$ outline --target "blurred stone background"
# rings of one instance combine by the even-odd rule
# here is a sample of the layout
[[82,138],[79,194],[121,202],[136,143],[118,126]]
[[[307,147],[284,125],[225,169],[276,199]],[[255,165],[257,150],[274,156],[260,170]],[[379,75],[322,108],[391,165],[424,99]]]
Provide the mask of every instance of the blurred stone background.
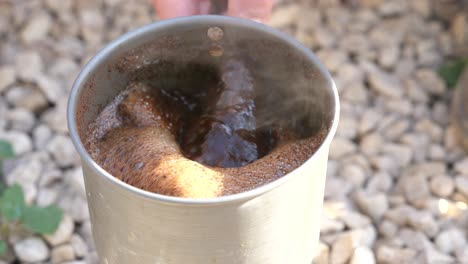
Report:
[[[342,111],[338,133],[331,147],[320,244],[314,264],[426,263],[430,264],[468,263],[467,229],[468,225],[468,158],[457,142],[450,119],[450,101],[452,93],[437,73],[438,67],[446,61],[468,55],[468,0],[284,0],[277,3],[269,24],[292,35],[316,53],[336,79],[342,102]],[[28,202],[42,205],[57,204],[67,213],[55,235],[48,237],[13,237],[10,242],[13,251],[1,263],[98,263],[92,240],[80,162],[68,135],[65,112],[68,94],[80,69],[87,60],[108,42],[128,31],[157,19],[149,0],[0,0],[0,139],[12,142],[18,157],[6,163],[4,168],[6,184],[18,183],[23,186]]]

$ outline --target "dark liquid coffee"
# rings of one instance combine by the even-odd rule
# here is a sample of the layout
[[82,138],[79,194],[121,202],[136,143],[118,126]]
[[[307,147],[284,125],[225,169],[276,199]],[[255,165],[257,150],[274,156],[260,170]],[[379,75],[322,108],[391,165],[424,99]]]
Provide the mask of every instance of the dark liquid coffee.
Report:
[[296,131],[280,125],[258,126],[256,118],[256,96],[253,78],[244,64],[236,60],[231,60],[224,63],[218,71],[212,67],[203,65],[167,66],[165,74],[152,74],[151,70],[133,82],[104,109],[90,128],[90,138],[86,146],[93,157],[103,168],[114,176],[136,187],[161,194],[184,197],[200,198],[214,197],[242,192],[270,182],[293,170],[305,162],[320,144],[325,133],[323,129],[311,136],[304,138]]

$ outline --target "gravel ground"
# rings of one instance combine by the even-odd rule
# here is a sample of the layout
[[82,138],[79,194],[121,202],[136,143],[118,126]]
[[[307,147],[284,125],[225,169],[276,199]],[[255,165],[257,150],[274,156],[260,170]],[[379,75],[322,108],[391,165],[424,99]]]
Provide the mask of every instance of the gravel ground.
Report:
[[[452,27],[448,27],[445,20],[453,18],[431,5],[429,0],[357,0],[353,1],[323,0],[304,1],[283,1],[275,10],[270,24],[291,34],[316,52],[335,78],[342,100],[341,120],[336,138],[331,147],[320,243],[315,264],[426,263],[468,263],[467,229],[468,225],[468,159],[455,140],[454,130],[449,121],[449,104],[451,93],[434,69],[457,49],[452,44],[468,39],[467,14],[456,17]],[[68,93],[80,68],[103,45],[127,31],[156,20],[149,1],[98,0],[2,0],[0,6],[0,137],[13,143],[17,158],[5,163],[6,182],[23,185],[28,203],[36,202],[41,205],[57,204],[65,210],[66,216],[55,234],[47,237],[11,238],[12,253],[2,263],[98,263],[91,236],[89,217],[79,160],[67,132],[65,112]],[[435,11],[442,18],[434,19]]]

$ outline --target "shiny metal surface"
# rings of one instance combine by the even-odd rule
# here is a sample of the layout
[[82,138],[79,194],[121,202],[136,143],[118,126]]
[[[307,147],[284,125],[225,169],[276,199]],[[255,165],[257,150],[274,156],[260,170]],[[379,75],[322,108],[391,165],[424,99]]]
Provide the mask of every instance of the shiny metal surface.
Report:
[[[245,20],[219,16],[195,16],[158,22],[128,33],[110,44],[96,55],[84,68],[76,80],[70,96],[68,110],[68,124],[72,139],[81,157],[94,237],[98,253],[103,263],[205,264],[209,263],[236,264],[259,264],[310,263],[318,240],[329,146],[337,127],[339,111],[338,94],[330,75],[310,51],[288,36],[261,24]],[[224,29],[224,38],[220,43],[225,51],[223,57],[243,55],[256,62],[258,71],[266,76],[265,81],[273,91],[278,87],[307,86],[315,99],[311,109],[315,113],[314,120],[327,123],[330,129],[324,141],[314,155],[300,167],[276,181],[247,192],[211,199],[187,199],[150,193],[130,186],[112,177],[92,160],[83,145],[88,125],[92,122],[101,108],[123,89],[134,71],[149,60],[154,61],[161,59],[187,62],[207,59],[216,64],[218,59],[206,55],[213,44],[206,35],[207,28],[215,26]],[[267,79],[276,79],[269,84]],[[283,74],[272,75],[283,70]]]

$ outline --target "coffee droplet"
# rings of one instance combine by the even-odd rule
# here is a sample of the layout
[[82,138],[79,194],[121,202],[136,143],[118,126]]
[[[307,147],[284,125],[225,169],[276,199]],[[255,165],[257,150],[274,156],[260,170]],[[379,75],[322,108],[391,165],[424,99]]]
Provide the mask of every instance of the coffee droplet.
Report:
[[209,51],[209,54],[214,57],[218,57],[222,56],[224,52],[223,48],[219,45],[215,45],[217,44],[213,45],[212,46]]
[[218,41],[222,39],[224,34],[222,29],[218,27],[210,27],[208,30],[207,34],[210,39],[214,41]]

